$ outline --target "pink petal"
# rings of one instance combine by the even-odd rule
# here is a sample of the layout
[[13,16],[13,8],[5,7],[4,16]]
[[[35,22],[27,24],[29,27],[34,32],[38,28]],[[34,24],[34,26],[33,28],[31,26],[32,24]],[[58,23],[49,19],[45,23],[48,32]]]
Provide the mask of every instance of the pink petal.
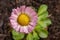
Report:
[[28,33],[28,27],[24,27],[24,33]]
[[30,24],[28,27],[28,31],[31,32],[33,31],[34,27],[33,28]]
[[17,18],[11,17],[8,19],[15,21],[17,21]]
[[13,11],[16,16],[19,12],[18,13],[17,9],[13,9],[12,11],[12,13]]
[[13,13],[15,12],[12,12],[11,17],[17,18],[18,16]]
[[33,10],[31,11],[34,11],[30,13],[32,13],[32,15],[36,16],[38,14]]
[[28,7],[25,9],[25,13],[29,15],[31,17],[35,16],[36,14],[34,10],[30,7]]
[[21,12],[24,13],[25,11],[26,6],[24,5],[25,6],[20,6]]
[[36,22],[38,18],[34,16],[35,17],[31,18],[31,22],[32,21]]
[[33,28],[34,27],[36,26],[36,22],[30,22],[30,24]]
[[25,27],[20,27],[20,32],[24,33],[28,33],[28,27],[23,26]]
[[17,7],[17,9],[12,9],[14,10],[11,12],[15,12],[13,13],[18,16],[21,12],[20,10],[21,9]]
[[15,22],[17,21],[11,20],[9,21],[13,24],[17,23]]
[[16,22],[13,26],[12,24],[12,28],[16,30],[17,29],[17,25]]
[[23,34],[24,30],[23,27],[20,27],[20,32],[22,32]]
[[18,11],[17,15],[20,15],[21,14],[21,10],[18,6],[17,8],[17,13]]
[[18,6],[17,8],[17,11],[20,12],[21,12],[21,10]]
[[20,31],[20,27],[22,27],[18,24],[17,23],[17,28],[15,30],[19,32]]
[[31,20],[30,25],[35,26],[37,23],[37,17],[35,18],[31,18]]

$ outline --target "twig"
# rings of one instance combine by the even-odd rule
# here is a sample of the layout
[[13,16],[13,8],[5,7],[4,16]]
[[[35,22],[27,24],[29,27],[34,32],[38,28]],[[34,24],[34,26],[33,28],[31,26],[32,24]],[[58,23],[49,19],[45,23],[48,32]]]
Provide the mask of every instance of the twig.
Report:
[[50,17],[53,15],[51,14],[49,15],[47,16]]

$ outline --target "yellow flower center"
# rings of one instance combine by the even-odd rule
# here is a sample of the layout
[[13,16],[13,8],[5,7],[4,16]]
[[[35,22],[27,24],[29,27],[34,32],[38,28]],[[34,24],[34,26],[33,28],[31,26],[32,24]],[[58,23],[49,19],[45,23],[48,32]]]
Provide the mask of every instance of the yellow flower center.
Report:
[[20,14],[18,17],[17,21],[20,25],[25,26],[29,24],[30,19],[28,15],[24,14]]

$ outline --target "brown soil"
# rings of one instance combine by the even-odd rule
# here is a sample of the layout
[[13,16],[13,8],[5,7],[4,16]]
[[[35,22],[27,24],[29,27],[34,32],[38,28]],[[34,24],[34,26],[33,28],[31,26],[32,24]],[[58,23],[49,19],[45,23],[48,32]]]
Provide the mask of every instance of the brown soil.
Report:
[[0,40],[13,40],[11,33],[9,30],[10,30],[9,19],[9,18],[11,14],[12,9],[17,7],[18,6],[24,5],[28,6],[32,6],[37,9],[38,9],[38,8],[41,4],[45,4],[48,5],[49,16],[50,15],[52,16],[48,17],[52,20],[52,24],[48,27],[49,34],[48,38],[44,39],[40,39],[43,40],[60,40],[60,0],[0,0]]

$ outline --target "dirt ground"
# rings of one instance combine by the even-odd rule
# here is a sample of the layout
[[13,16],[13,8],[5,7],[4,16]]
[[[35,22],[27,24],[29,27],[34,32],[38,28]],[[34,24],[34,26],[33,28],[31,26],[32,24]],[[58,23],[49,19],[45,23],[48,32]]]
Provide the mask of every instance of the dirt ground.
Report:
[[9,19],[9,18],[11,14],[12,9],[18,7],[22,5],[31,6],[35,7],[34,8],[38,9],[38,8],[41,4],[45,4],[48,5],[49,16],[50,15],[52,16],[48,17],[52,20],[52,24],[48,27],[49,34],[48,38],[44,39],[41,38],[41,40],[60,40],[60,0],[0,0],[0,40],[13,40],[11,33],[9,30],[10,30]]

